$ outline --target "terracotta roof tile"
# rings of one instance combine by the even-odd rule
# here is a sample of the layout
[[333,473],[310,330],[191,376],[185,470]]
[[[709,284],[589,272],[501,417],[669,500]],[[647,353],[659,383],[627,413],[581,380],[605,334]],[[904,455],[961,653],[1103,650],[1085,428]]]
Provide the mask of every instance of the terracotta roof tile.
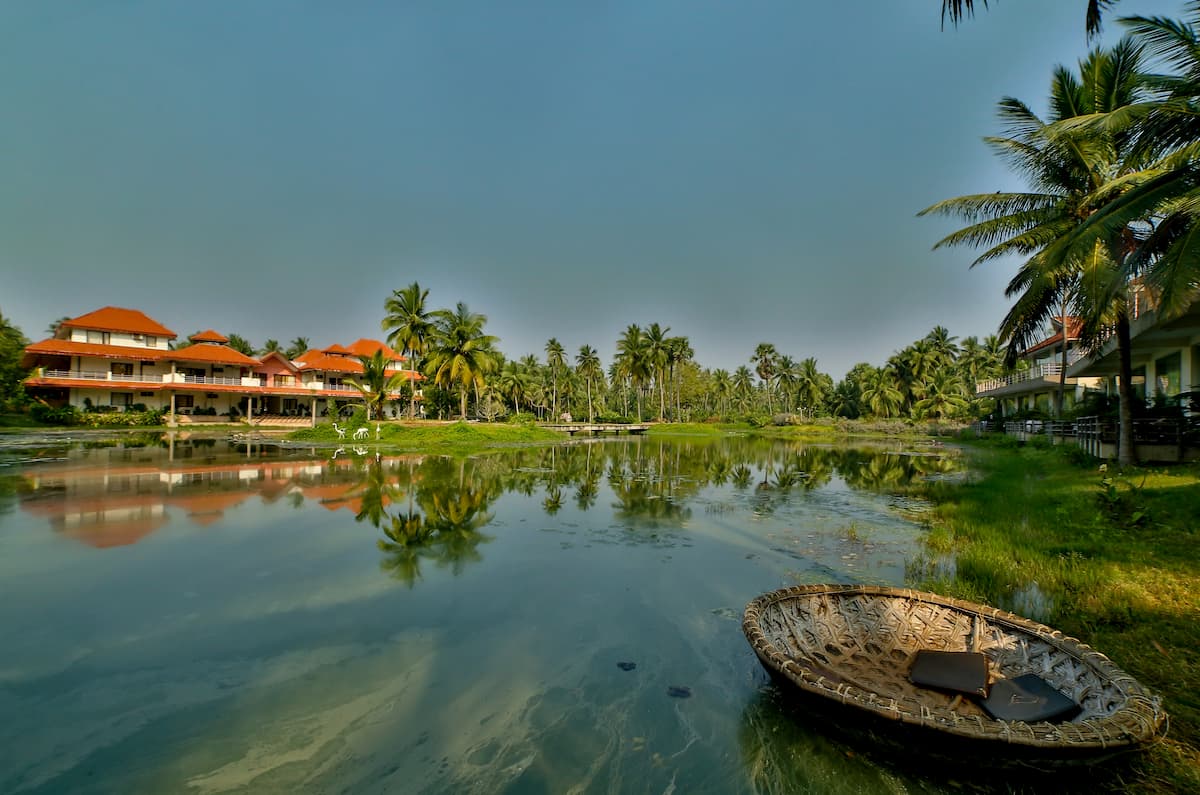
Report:
[[30,367],[38,355],[89,356],[104,358],[123,359],[146,361],[158,361],[169,355],[171,351],[157,349],[78,342],[58,339],[49,339],[29,345],[25,349],[23,364]]
[[188,338],[194,343],[211,342],[224,344],[229,342],[229,338],[222,335],[214,330],[210,329],[194,335]]
[[351,353],[357,356],[372,356],[377,350],[381,350],[386,358],[391,361],[406,361],[407,359],[384,343],[380,341],[366,338],[361,338],[346,348]]
[[301,370],[316,370],[360,374],[363,370],[361,363],[354,357],[331,355],[325,352],[318,351],[314,352],[310,351],[299,361]]
[[327,354],[349,354],[352,352],[339,344],[334,344],[320,351]]
[[108,306],[63,322],[61,326],[89,329],[145,334],[175,338],[177,334],[138,310]]
[[168,360],[220,363],[252,367],[260,364],[259,360],[249,357],[234,349],[227,346],[208,343],[199,343],[165,353],[164,358]]

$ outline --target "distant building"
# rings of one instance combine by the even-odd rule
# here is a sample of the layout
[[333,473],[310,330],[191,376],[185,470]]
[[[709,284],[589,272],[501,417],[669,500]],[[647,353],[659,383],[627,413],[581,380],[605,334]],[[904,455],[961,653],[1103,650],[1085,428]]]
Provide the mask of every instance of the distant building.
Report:
[[360,399],[360,392],[346,381],[362,376],[363,368],[357,357],[382,350],[392,366],[388,373],[402,372],[414,383],[423,377],[404,366],[406,359],[381,342],[362,338],[348,348],[337,345],[307,352],[293,362],[276,351],[255,359],[229,347],[227,338],[211,329],[192,336],[185,347],[171,348],[178,334],[140,311],[109,306],[60,323],[56,336],[25,347],[24,366],[36,368],[25,384],[27,392],[53,406],[71,405],[82,410],[116,411],[143,406],[180,416],[269,414],[282,417],[313,418],[326,410],[329,400],[349,401]]
[[1016,370],[1008,375],[979,382],[976,386],[976,396],[995,399],[999,416],[1010,417],[1024,411],[1041,411],[1048,415],[1053,415],[1062,369],[1062,352],[1066,347],[1068,368],[1064,394],[1064,411],[1070,411],[1089,390],[1103,389],[1102,378],[1073,375],[1069,366],[1087,357],[1079,342],[1080,321],[1077,317],[1052,317],[1050,325],[1051,333],[1031,347],[1021,356]]

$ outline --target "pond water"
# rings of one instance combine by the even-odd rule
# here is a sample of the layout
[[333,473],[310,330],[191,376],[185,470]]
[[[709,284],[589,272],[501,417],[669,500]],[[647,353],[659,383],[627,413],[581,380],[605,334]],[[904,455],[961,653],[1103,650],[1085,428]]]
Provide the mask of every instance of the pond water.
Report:
[[368,448],[285,448],[163,436],[84,442],[8,439],[0,449],[0,781],[2,793],[224,793],[229,792],[576,793],[921,792],[938,788],[841,745],[795,713],[766,676],[739,629],[743,606],[758,593],[799,582],[904,583],[906,563],[919,551],[921,505],[900,495],[913,478],[945,477],[959,469],[952,450],[819,447],[739,438],[680,440],[638,438],[508,450],[464,459],[380,453]]

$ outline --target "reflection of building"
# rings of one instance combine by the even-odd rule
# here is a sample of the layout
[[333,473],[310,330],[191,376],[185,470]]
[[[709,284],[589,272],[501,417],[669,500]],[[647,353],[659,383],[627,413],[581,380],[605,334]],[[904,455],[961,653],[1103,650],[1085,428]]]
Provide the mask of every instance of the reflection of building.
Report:
[[328,400],[358,400],[361,393],[347,381],[361,378],[364,369],[358,357],[381,351],[389,364],[388,374],[403,373],[413,382],[422,376],[404,367],[405,358],[380,341],[361,339],[349,347],[336,345],[320,350],[309,350],[293,361],[275,351],[256,359],[231,348],[227,337],[210,330],[193,335],[186,346],[171,348],[177,334],[138,310],[107,307],[62,322],[54,337],[27,346],[23,363],[37,368],[25,384],[28,391],[51,404],[103,411],[120,411],[135,407],[159,409],[181,415],[228,415],[245,417],[248,413],[311,418],[325,410]]
[[1065,345],[1067,352],[1068,374],[1065,384],[1063,407],[1065,411],[1070,411],[1089,389],[1100,387],[1100,378],[1082,378],[1070,375],[1070,365],[1084,358],[1084,353],[1078,342],[1080,323],[1077,318],[1067,316],[1065,324],[1061,316],[1051,320],[1051,333],[1024,353],[1016,370],[1010,374],[981,382],[976,385],[976,396],[995,399],[998,414],[1008,417],[1022,411],[1042,411],[1048,416],[1053,414],[1062,371],[1062,354]]
[[[208,526],[223,518],[227,512],[255,497],[268,504],[288,496],[316,502],[331,510],[346,509],[356,514],[362,510],[363,458],[262,460],[215,463],[206,462],[207,450],[176,443],[170,451],[158,448],[86,450],[86,457],[39,465],[25,473],[20,491],[20,510],[49,523],[58,532],[89,545],[101,548],[134,544],[167,524],[173,518],[181,518],[194,525]],[[384,474],[394,474],[420,458],[412,456],[378,458],[377,463]],[[128,461],[131,452],[137,455],[136,463]]]

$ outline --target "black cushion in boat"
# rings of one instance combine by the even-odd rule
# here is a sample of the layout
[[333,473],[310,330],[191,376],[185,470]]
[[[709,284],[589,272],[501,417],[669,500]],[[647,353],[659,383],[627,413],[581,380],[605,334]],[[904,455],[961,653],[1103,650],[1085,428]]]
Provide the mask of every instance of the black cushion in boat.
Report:
[[908,672],[910,681],[920,686],[969,694],[983,697],[988,694],[988,667],[986,655],[976,652],[953,652],[922,650],[918,652]]
[[1026,674],[1012,679],[1001,680],[994,683],[988,697],[980,703],[990,716],[999,720],[1032,722],[1069,720],[1079,714],[1082,709],[1074,701],[1056,689],[1045,680],[1034,674]]

